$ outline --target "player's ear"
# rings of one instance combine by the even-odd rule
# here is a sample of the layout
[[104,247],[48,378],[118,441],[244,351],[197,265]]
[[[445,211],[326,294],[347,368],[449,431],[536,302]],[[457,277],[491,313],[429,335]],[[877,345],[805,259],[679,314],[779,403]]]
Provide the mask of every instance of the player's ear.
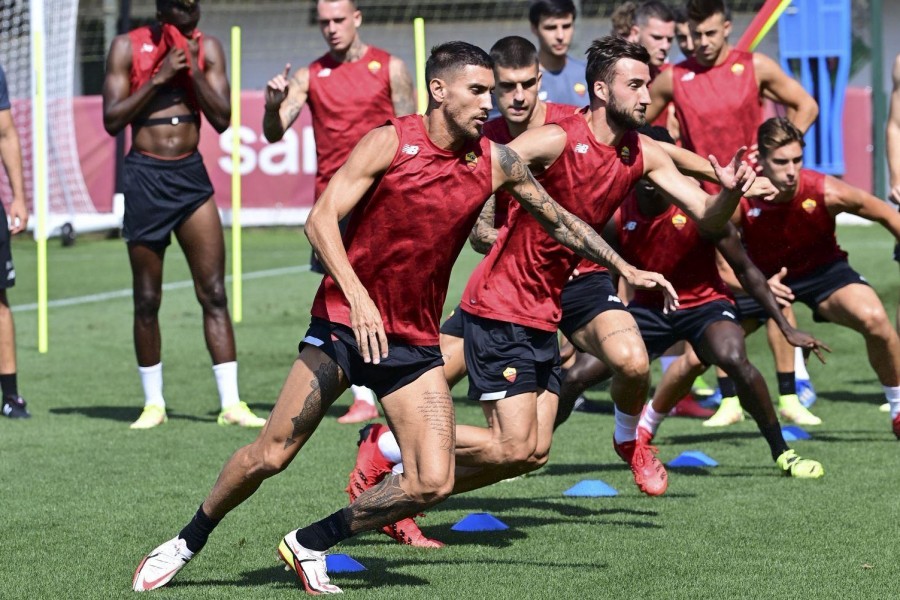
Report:
[[361,26],[363,19],[362,14],[360,10],[355,10],[353,14],[353,18],[354,26],[357,28]]
[[435,78],[429,81],[429,89],[432,97],[436,102],[440,103],[444,101],[446,94],[446,86],[443,80]]
[[604,103],[608,103],[609,99],[609,88],[606,83],[601,80],[596,80],[593,85],[593,92],[596,97]]
[[723,27],[724,37],[727,38],[730,36],[732,29],[732,22],[729,20],[725,20],[724,23]]

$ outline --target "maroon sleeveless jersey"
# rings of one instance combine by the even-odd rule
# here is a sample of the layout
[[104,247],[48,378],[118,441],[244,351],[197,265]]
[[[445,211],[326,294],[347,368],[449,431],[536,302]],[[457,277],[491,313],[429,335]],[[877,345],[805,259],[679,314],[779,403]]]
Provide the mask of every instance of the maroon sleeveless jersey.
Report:
[[[654,217],[644,215],[639,207],[636,193],[632,193],[616,213],[615,222],[621,255],[632,264],[641,269],[658,272],[668,279],[678,295],[680,308],[688,309],[716,300],[733,298],[720,276],[716,264],[715,243],[702,237],[695,222],[688,217],[676,205],[670,205],[666,211]],[[636,290],[632,303],[662,311],[664,304],[663,295],[660,291]]]
[[[655,120],[649,125],[667,128],[669,112],[669,104],[667,104]],[[652,83],[658,75],[673,66],[671,63],[665,63],[659,67],[656,67],[650,64],[650,73],[651,77],[650,84],[652,87]]]
[[362,137],[372,129],[384,125],[394,114],[391,92],[389,71],[390,53],[370,45],[364,55],[357,61],[342,63],[333,59],[330,54],[326,54],[310,64],[308,102],[311,112],[317,159],[317,169],[315,185],[315,199],[319,197],[336,171],[343,165],[352,150]]
[[847,253],[840,248],[835,237],[835,220],[825,206],[825,174],[803,168],[800,172],[798,187],[790,202],[779,203],[742,199],[740,207],[742,236],[743,242],[752,261],[767,277],[774,275],[783,267],[787,268],[787,279],[793,279],[807,275],[824,266],[847,258]]
[[[511,142],[513,138],[509,130],[506,120],[501,116],[490,120],[484,124],[483,134],[495,143],[506,144]],[[506,225],[510,203],[515,201],[509,193],[499,189],[495,194],[495,204],[494,227],[498,229]],[[555,123],[564,118],[570,116],[578,111],[578,107],[561,103],[545,103],[546,109],[544,125]]]
[[[132,61],[130,75],[130,93],[133,94],[156,74],[165,58],[172,48],[179,48],[189,55],[188,39],[173,24],[165,24],[141,26],[128,32],[132,51]],[[186,102],[193,112],[199,116],[201,112],[191,79],[190,67],[177,75],[165,86],[186,90]],[[205,58],[202,33],[195,29],[192,36],[198,43],[198,66],[202,71],[205,66]]]
[[[351,266],[380,312],[389,339],[412,345],[438,345],[439,320],[447,292],[451,269],[492,189],[491,142],[485,138],[467,143],[460,151],[452,152],[437,147],[428,138],[421,115],[408,115],[390,120],[399,137],[398,149],[389,168],[374,184],[353,210],[343,239]],[[330,275],[325,276],[312,306],[312,316],[350,326],[349,303]]]
[[[762,113],[759,88],[755,76],[752,53],[731,49],[725,61],[720,65],[704,68],[693,57],[673,66],[673,98],[677,117],[681,127],[682,146],[705,158],[712,154],[722,164],[727,164],[741,145],[749,147],[756,143],[757,129],[762,121]],[[719,189],[718,185],[702,182],[703,187],[707,192],[714,193]]]
[[[561,315],[560,300],[561,290],[581,258],[554,240],[519,203],[510,206],[508,226],[501,230],[492,249],[472,274],[463,295],[461,308],[472,314],[547,331],[555,331]],[[595,228],[602,228],[643,173],[643,160],[638,134],[632,131],[625,134],[617,146],[608,146],[597,141],[587,123],[583,111],[555,123],[567,133],[565,149],[553,164],[538,178],[553,199]]]

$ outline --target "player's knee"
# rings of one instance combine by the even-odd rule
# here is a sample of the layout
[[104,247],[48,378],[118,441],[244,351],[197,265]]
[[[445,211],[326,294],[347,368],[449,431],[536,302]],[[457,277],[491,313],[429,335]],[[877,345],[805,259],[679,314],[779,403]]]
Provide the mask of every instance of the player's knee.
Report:
[[136,289],[133,296],[134,310],[135,317],[141,319],[154,319],[157,317],[161,303],[161,293],[156,291],[144,290]]
[[438,469],[426,472],[420,472],[407,493],[418,503],[424,505],[432,505],[442,501],[451,495],[454,483],[453,473],[450,469],[444,470]]
[[284,471],[291,462],[294,455],[286,452],[283,447],[276,444],[264,443],[257,441],[249,446],[245,459],[245,466],[251,479],[265,479]]
[[630,381],[645,381],[649,376],[649,360],[646,352],[641,348],[623,348],[623,351],[616,356],[615,361],[612,365],[617,377]]
[[219,311],[227,309],[227,296],[224,281],[218,280],[212,281],[207,281],[197,286],[196,291],[198,300],[206,311]]
[[863,324],[864,331],[869,335],[884,339],[891,337],[894,332],[893,327],[885,311],[879,307],[868,307],[862,310],[859,316]]
[[717,364],[731,378],[743,380],[749,380],[753,375],[756,370],[750,362],[745,352],[735,349],[724,352],[718,359]]

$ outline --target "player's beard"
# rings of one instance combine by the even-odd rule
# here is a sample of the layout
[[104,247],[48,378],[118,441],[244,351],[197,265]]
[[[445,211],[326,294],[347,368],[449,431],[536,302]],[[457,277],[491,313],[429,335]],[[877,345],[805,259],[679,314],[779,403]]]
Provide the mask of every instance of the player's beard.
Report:
[[448,130],[455,139],[460,139],[468,141],[479,139],[482,134],[481,130],[475,126],[474,122],[470,121],[470,127],[466,127],[464,123],[457,114],[451,111],[446,120]]
[[612,124],[627,130],[634,130],[639,128],[646,124],[646,116],[642,113],[637,113],[641,116],[635,116],[635,112],[621,106],[614,97],[611,97],[606,109],[607,117]]

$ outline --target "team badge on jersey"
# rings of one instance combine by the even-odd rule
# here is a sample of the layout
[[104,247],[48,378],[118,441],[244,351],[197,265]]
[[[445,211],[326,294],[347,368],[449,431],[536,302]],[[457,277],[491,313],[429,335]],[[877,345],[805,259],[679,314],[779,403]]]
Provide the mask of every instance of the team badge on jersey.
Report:
[[369,62],[367,66],[369,71],[372,73],[376,73],[381,70],[382,66],[382,65],[379,61],[375,60]]
[[745,69],[744,65],[740,63],[736,63],[731,66],[731,71],[734,75],[738,76],[742,75]]
[[815,209],[818,203],[813,199],[807,198],[801,203],[801,207],[802,207],[804,211],[811,214]]
[[517,370],[512,367],[507,367],[502,373],[504,378],[511,383],[515,382],[517,374]]
[[478,158],[474,151],[466,154],[465,157],[466,162],[469,169],[474,171],[477,166]]
[[573,88],[574,92],[580,96],[584,96],[586,93],[587,89],[585,84],[579,82],[579,83],[574,84]]
[[679,230],[683,229],[687,222],[687,218],[682,213],[676,213],[672,218],[672,223],[675,228]]
[[624,145],[619,152],[620,157],[622,161],[627,163],[630,162],[631,156],[630,148]]

